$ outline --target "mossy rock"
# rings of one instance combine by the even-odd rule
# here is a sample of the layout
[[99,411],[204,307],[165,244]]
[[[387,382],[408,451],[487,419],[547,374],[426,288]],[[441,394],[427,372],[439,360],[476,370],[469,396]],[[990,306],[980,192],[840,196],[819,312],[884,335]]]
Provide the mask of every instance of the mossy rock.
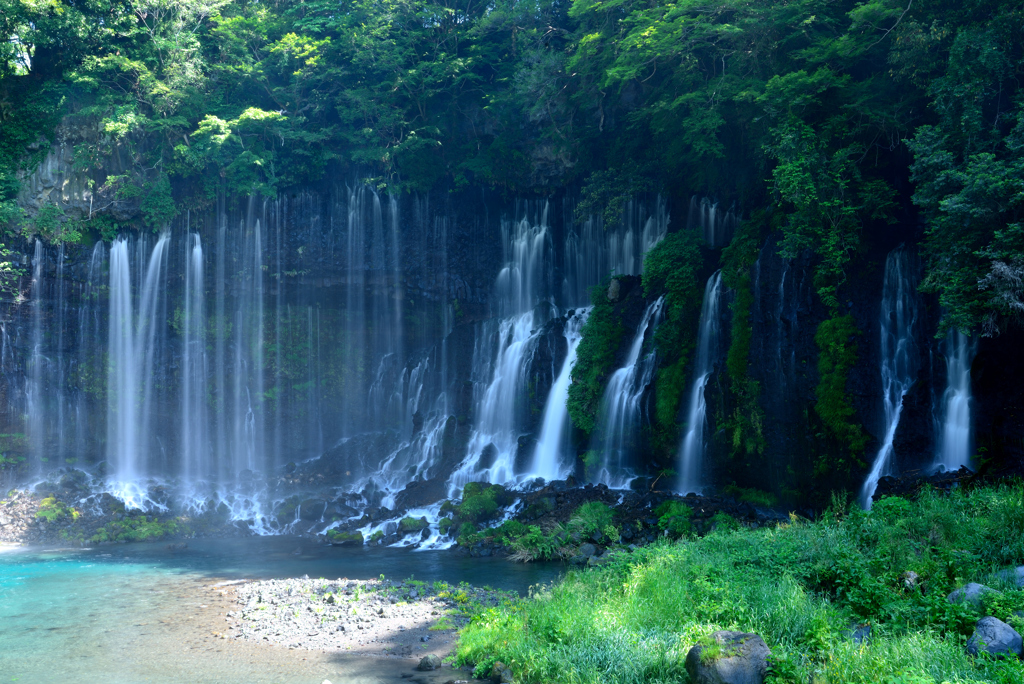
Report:
[[329,543],[334,546],[362,546],[364,543],[364,538],[361,532],[357,531],[351,532],[345,532],[333,529],[327,531],[326,536]]
[[398,532],[402,535],[406,535],[420,532],[430,526],[425,517],[417,518],[407,517],[400,520]]

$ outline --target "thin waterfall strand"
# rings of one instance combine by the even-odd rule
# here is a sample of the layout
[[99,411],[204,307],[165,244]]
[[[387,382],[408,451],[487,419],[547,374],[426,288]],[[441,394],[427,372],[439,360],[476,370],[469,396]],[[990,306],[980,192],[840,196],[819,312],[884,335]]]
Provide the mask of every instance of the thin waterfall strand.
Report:
[[717,361],[720,324],[721,272],[717,271],[708,281],[704,293],[698,329],[698,344],[694,372],[694,380],[690,393],[685,435],[680,448],[679,461],[680,466],[678,488],[682,493],[700,493],[703,485],[702,474],[705,447],[704,440],[704,431],[706,419],[706,404],[704,390]]
[[655,352],[651,351],[642,357],[644,342],[659,324],[665,297],[661,297],[646,308],[624,364],[611,376],[602,401],[601,415],[598,424],[603,426],[601,435],[602,455],[601,466],[596,476],[596,480],[614,489],[626,488],[634,477],[630,464],[631,456],[636,450],[635,438],[637,437],[640,418],[640,401],[652,378],[655,367]]
[[942,398],[942,418],[939,447],[935,467],[944,469],[950,472],[971,464],[971,365],[977,348],[973,340],[959,331],[950,330],[945,341],[947,372],[947,386]]
[[577,357],[577,348],[582,337],[582,330],[590,311],[590,307],[578,311],[566,320],[564,333],[568,348],[566,357],[559,374],[553,383],[545,404],[545,410],[540,435],[531,466],[531,474],[549,481],[565,478],[572,469],[572,461],[569,457],[566,441],[568,433],[569,421],[567,405],[569,387],[571,383],[571,371]]
[[881,344],[881,371],[885,432],[884,440],[860,493],[860,503],[866,509],[870,509],[873,496],[880,478],[893,470],[893,442],[900,418],[904,396],[916,379],[918,370],[918,356],[915,334],[918,311],[916,294],[917,282],[916,262],[907,250],[901,247],[888,254],[886,263],[880,318]]

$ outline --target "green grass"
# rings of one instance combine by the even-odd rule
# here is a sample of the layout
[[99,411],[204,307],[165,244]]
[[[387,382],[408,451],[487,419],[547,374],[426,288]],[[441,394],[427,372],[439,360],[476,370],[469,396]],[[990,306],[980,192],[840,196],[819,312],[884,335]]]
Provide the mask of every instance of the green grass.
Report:
[[[795,522],[777,528],[754,530],[721,528],[707,537],[657,545],[618,555],[604,567],[569,573],[562,582],[478,615],[462,633],[456,657],[461,665],[499,660],[512,667],[517,682],[624,683],[687,681],[682,662],[690,648],[719,628],[760,633],[773,652],[769,683],[804,684],[922,684],[926,682],[1023,682],[1024,668],[1020,661],[1000,662],[968,656],[963,648],[976,620],[985,612],[1005,620],[1024,605],[1024,592],[998,584],[990,573],[1024,562],[1024,485],[1014,484],[943,495],[925,493],[914,503],[899,499],[882,499],[869,514],[837,505],[817,523]],[[946,594],[968,581],[979,581],[1004,590],[978,613],[966,606],[948,604]],[[856,646],[846,634],[853,625],[867,622],[873,627],[871,640]],[[912,570],[920,576],[918,587],[906,588],[901,575]]]

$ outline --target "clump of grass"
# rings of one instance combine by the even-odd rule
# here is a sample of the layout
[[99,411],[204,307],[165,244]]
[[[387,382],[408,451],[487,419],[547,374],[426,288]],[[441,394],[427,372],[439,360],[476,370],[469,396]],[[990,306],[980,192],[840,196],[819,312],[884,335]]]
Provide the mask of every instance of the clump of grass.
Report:
[[654,515],[658,517],[658,527],[674,537],[681,537],[691,533],[691,519],[693,512],[692,508],[685,504],[674,500],[664,502],[654,509]]
[[[977,619],[986,613],[1010,619],[1017,606],[1024,606],[1024,591],[1006,586],[979,611],[946,601],[947,593],[969,581],[989,581],[994,571],[1024,563],[1024,486],[1018,483],[944,495],[926,492],[915,502],[884,498],[868,513],[836,504],[818,523],[795,521],[773,529],[729,529],[723,524],[706,537],[680,543],[664,542],[613,557],[604,567],[569,573],[563,581],[516,602],[481,612],[462,633],[456,657],[460,665],[499,660],[511,667],[518,682],[560,681],[571,684],[685,681],[684,660],[689,648],[721,629],[760,633],[772,650],[769,684],[883,683],[904,684],[1024,681],[1024,665],[1018,660],[999,661],[968,656],[963,646]],[[848,635],[852,624],[871,623],[871,638],[856,645]],[[920,576],[917,586],[907,587],[901,576],[909,570]]]

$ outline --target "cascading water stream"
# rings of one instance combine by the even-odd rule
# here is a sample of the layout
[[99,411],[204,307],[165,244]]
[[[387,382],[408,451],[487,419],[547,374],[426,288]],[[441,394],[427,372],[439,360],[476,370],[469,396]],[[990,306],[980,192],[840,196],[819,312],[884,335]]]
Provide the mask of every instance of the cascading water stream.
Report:
[[577,348],[582,337],[582,330],[590,311],[590,307],[577,311],[566,320],[564,332],[568,347],[567,355],[547,397],[540,435],[530,470],[532,474],[550,481],[564,478],[573,469],[567,442],[569,420],[567,404],[569,387],[571,383],[571,371],[577,357]]
[[41,470],[45,456],[45,432],[46,418],[43,398],[44,390],[44,375],[46,360],[43,354],[43,315],[42,310],[44,294],[43,271],[45,252],[41,240],[35,239],[31,288],[32,314],[32,328],[29,382],[26,397],[28,421],[28,433],[35,467]]
[[976,350],[975,340],[957,330],[950,330],[945,340],[947,372],[947,386],[942,398],[942,419],[940,430],[939,450],[936,458],[935,469],[950,472],[971,464],[971,366]]
[[454,496],[470,481],[509,482],[516,478],[515,464],[518,447],[520,406],[525,385],[527,367],[535,350],[537,329],[544,321],[536,320],[534,307],[538,306],[544,293],[549,292],[551,240],[547,223],[548,207],[546,202],[535,223],[525,216],[519,221],[503,221],[502,232],[506,262],[497,279],[498,307],[503,319],[485,323],[478,328],[473,361],[474,397],[477,415],[466,458],[449,480],[449,495]]
[[206,390],[207,386],[206,324],[204,300],[203,250],[199,234],[190,234],[186,242],[186,255],[184,306],[184,314],[182,324],[183,345],[182,352],[182,390],[181,459],[182,475],[186,481],[213,476],[209,462],[211,450],[207,440]]
[[154,349],[156,337],[158,296],[170,238],[168,233],[163,233],[152,250],[137,298],[137,308],[133,293],[129,244],[126,238],[115,239],[110,251],[110,303],[108,349],[108,431],[107,446],[113,484],[120,489],[126,501],[137,503],[137,493],[133,493],[133,484],[147,474],[146,460],[151,412]]
[[917,378],[919,363],[915,332],[918,312],[916,292],[917,286],[917,273],[916,262],[910,252],[901,246],[889,254],[886,261],[880,317],[881,344],[880,348],[885,432],[884,441],[873,462],[871,470],[861,490],[860,503],[866,509],[870,509],[873,496],[880,478],[892,471],[893,462],[893,442],[900,418],[903,398]]
[[595,479],[613,489],[626,488],[634,477],[629,461],[632,453],[636,450],[634,440],[637,435],[640,417],[639,403],[652,378],[655,367],[655,351],[641,357],[645,342],[660,322],[664,301],[663,296],[646,307],[624,364],[611,377],[604,395],[598,425],[602,425],[601,442],[602,462]]
[[705,446],[704,441],[704,431],[706,419],[706,404],[704,390],[717,361],[720,324],[721,274],[719,270],[709,278],[704,294],[698,329],[698,343],[694,369],[694,381],[690,391],[685,434],[680,448],[679,461],[678,490],[683,493],[702,492],[702,469]]

